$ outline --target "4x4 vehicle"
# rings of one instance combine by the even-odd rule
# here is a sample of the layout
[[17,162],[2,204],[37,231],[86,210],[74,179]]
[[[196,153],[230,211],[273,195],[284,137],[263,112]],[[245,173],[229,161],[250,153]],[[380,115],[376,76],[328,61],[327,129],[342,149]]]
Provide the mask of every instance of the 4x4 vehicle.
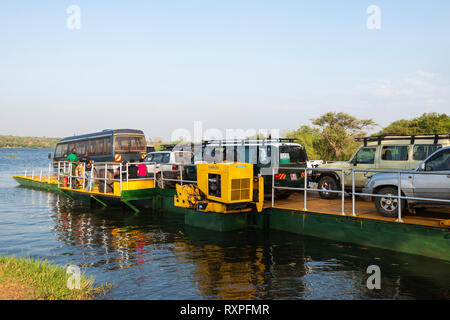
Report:
[[[304,171],[297,168],[305,168],[307,165],[308,158],[304,147],[298,143],[294,142],[298,139],[278,138],[280,139],[264,139],[252,140],[248,139],[240,140],[219,140],[205,141],[202,147],[202,152],[197,152],[194,157],[195,162],[219,163],[223,161],[251,163],[254,165],[254,176],[260,175],[264,178],[264,185],[265,193],[271,193],[272,187],[272,174],[275,178],[274,185],[282,187],[304,187]],[[285,189],[275,189],[275,197],[278,199],[284,199],[289,197],[294,191]]]
[[[376,136],[356,139],[365,143],[355,152],[350,161],[339,161],[319,166],[319,168],[341,169],[345,169],[344,184],[346,191],[352,191],[352,180],[351,169],[375,169],[398,170],[408,170],[416,168],[423,160],[436,150],[450,145],[450,134],[435,134],[433,135],[384,136]],[[342,174],[340,170],[334,171],[315,171],[313,177],[313,181],[318,183],[318,189],[341,190],[341,178]],[[355,172],[355,189],[358,193],[363,187],[367,177],[375,173],[361,172]],[[323,192],[318,192],[323,199],[336,199],[339,195],[339,193]]]
[[[420,199],[403,199],[401,204],[402,212],[408,209],[422,209],[428,207],[450,206],[449,202],[424,200],[425,199],[439,199],[450,200],[450,147],[446,147],[438,150],[431,155],[416,168],[413,172],[423,171],[433,173],[431,174],[411,174],[405,173],[401,175],[401,194],[408,197],[422,198]],[[379,173],[373,175],[367,179],[365,186],[362,193],[383,195],[383,197],[372,197],[377,210],[381,215],[389,217],[396,217],[398,214],[398,199],[391,197],[398,195],[398,177],[397,173]]]
[[[179,151],[167,150],[165,151],[157,151],[148,153],[145,158],[145,162],[153,162],[154,164],[147,165],[147,172],[151,175],[156,174],[157,183],[159,187],[163,186],[161,179],[161,170],[164,179],[180,179],[181,169],[183,173],[183,179],[187,179],[188,175],[190,174],[189,170],[193,171],[193,166],[179,166],[182,165],[187,165],[192,164],[193,155],[192,152],[186,151]],[[172,181],[164,181],[164,186],[166,188],[175,187],[176,182]]]

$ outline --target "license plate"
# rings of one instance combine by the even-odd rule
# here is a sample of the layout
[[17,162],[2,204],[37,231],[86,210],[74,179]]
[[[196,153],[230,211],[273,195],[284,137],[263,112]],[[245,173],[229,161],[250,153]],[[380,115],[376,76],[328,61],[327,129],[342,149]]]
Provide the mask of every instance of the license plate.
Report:
[[294,173],[290,174],[291,181],[292,180],[297,180],[297,174],[295,173]]

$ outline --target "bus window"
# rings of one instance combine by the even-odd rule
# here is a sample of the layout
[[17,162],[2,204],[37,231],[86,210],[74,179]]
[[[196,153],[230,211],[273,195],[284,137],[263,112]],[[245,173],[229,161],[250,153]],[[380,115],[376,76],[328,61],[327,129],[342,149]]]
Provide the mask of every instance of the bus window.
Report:
[[111,152],[111,142],[110,138],[105,138],[104,141],[104,154],[110,154]]
[[76,143],[77,154],[80,155],[84,154],[85,152],[85,146],[86,142],[80,142]]
[[87,147],[87,151],[88,151],[90,155],[94,155],[95,153],[95,140],[91,140],[90,142],[89,140]]
[[104,146],[103,148],[104,143],[103,139],[96,139],[95,150],[95,154],[99,155],[103,154],[103,150]]
[[67,152],[67,144],[60,144],[56,146],[55,153],[55,158],[63,157]]
[[114,146],[115,144],[114,151],[117,152],[145,152],[146,150],[146,145],[145,138],[142,136],[138,137],[124,136],[116,136]]

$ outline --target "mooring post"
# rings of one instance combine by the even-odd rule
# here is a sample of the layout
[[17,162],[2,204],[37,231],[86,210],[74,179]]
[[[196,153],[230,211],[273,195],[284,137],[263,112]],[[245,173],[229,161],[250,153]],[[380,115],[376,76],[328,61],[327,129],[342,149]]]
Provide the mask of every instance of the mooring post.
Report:
[[402,208],[401,203],[401,172],[398,172],[398,199],[397,203],[398,211],[398,219],[395,221],[399,222],[403,222],[402,218],[401,217],[401,212]]
[[351,169],[352,175],[352,216],[356,216],[355,209],[355,174],[354,169]]
[[307,168],[305,168],[304,173],[304,206],[303,210],[306,211],[307,211],[307,176],[308,178],[307,173]]
[[345,182],[344,184],[345,178],[345,173],[343,168],[342,171],[341,177],[342,175],[341,181],[342,179],[341,184],[342,202],[342,215],[345,215]]

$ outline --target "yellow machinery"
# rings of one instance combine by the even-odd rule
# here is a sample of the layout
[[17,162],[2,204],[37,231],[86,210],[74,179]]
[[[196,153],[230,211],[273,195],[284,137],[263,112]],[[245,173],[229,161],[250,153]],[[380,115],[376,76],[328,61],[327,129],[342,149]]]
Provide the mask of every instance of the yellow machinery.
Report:
[[177,194],[174,199],[175,206],[194,209],[199,211],[208,212],[231,213],[252,211],[256,209],[260,213],[262,210],[264,200],[263,177],[253,177],[253,165],[246,163],[229,163],[209,164],[203,163],[197,165],[197,185],[176,185]]

